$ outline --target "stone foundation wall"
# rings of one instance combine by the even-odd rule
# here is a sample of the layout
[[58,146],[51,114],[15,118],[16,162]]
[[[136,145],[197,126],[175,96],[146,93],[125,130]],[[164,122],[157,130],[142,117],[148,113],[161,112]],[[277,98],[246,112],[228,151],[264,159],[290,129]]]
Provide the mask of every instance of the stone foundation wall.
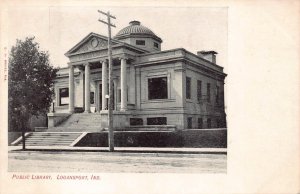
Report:
[[[207,148],[227,148],[227,129],[207,129],[205,130],[186,130],[170,132],[135,132],[117,131],[114,133],[115,143],[115,147],[184,147]],[[100,133],[89,133],[78,143],[74,146],[89,147],[108,147],[108,132],[102,132]]]

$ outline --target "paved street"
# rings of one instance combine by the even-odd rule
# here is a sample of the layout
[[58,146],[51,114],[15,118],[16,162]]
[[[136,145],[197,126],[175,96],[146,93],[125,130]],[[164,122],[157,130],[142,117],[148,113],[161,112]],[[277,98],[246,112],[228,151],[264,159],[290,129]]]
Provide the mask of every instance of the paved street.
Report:
[[115,153],[103,152],[55,151],[11,151],[8,155],[8,170],[11,172],[116,172],[139,173],[226,173],[226,164],[227,158],[226,154],[217,154],[181,153],[143,153],[139,152],[135,153],[129,152],[113,152]]

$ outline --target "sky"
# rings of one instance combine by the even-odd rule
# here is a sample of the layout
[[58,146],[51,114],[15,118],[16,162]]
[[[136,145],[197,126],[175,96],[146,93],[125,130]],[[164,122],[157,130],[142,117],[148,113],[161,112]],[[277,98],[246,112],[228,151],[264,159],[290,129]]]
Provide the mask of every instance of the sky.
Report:
[[35,36],[38,43],[40,43],[41,49],[49,51],[50,57],[50,61],[52,65],[62,67],[67,66],[68,58],[64,56],[66,52],[91,32],[98,33],[107,36],[107,27],[97,19],[107,19],[99,14],[97,10],[108,11],[117,18],[111,22],[117,26],[111,30],[113,36],[120,30],[128,25],[131,20],[137,20],[150,29],[163,40],[162,46],[162,50],[178,48],[184,48],[189,51],[196,54],[197,51],[204,50],[213,50],[219,53],[217,56],[217,64],[226,68],[227,62],[227,7],[202,8],[196,7],[184,7],[180,8],[164,7],[91,7],[50,6],[38,7],[29,6],[25,7],[9,7],[8,33],[8,42],[9,48],[16,43],[16,39],[23,39],[27,36]]

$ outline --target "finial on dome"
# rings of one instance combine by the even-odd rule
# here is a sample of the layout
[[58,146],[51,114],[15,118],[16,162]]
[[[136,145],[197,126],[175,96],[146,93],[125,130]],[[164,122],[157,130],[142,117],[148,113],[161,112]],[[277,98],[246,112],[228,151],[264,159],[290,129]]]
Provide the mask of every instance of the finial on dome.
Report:
[[132,26],[135,25],[140,25],[140,22],[135,20],[128,23]]

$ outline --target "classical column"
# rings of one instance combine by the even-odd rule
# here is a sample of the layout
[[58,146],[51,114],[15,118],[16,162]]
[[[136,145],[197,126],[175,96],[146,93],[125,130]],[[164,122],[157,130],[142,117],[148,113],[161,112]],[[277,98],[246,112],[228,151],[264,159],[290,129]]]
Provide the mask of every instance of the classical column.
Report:
[[75,93],[74,88],[74,67],[71,65],[70,64],[69,71],[69,112],[72,113],[74,112],[74,91]]
[[102,62],[102,110],[105,110],[107,107],[107,98],[106,100],[105,95],[109,94],[108,93],[108,90],[107,85],[108,87],[107,80],[108,75],[107,68],[107,64],[106,60]]
[[99,100],[100,102],[99,97],[99,89],[98,85],[99,87],[99,83],[98,81],[94,81],[95,89],[94,99],[95,107],[95,112],[100,112],[100,104]]
[[142,99],[141,94],[141,72],[140,68],[137,68],[136,71],[136,108],[139,110],[141,106],[141,97]]
[[83,65],[85,65],[85,113],[90,113],[90,65],[87,63]]
[[121,105],[120,110],[122,111],[126,111],[127,109],[127,73],[126,60],[127,59],[123,58],[121,60],[121,81],[120,86],[121,84]]
[[79,85],[80,91],[80,96],[81,94],[80,99],[81,99],[80,102],[80,107],[81,105],[84,110],[85,98],[85,93],[84,95],[85,90],[84,75],[84,66],[79,66],[80,74],[80,87]]

